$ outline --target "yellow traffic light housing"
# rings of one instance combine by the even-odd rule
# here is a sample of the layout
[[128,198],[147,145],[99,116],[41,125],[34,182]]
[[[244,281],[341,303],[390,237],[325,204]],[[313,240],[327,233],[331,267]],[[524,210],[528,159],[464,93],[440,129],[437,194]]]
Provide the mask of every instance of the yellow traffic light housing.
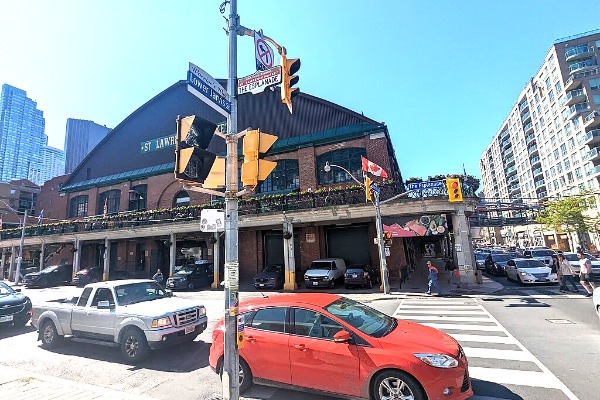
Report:
[[203,183],[212,168],[216,155],[206,150],[214,133],[216,125],[210,122],[195,116],[188,116],[177,120],[177,134],[175,143],[176,147],[175,152],[176,157],[174,172],[175,178],[180,181],[196,183]]
[[259,159],[260,154],[267,152],[277,140],[277,136],[263,133],[259,129],[248,131],[243,138],[243,151],[244,161],[241,170],[241,178],[244,187],[256,187],[260,182],[264,181],[277,165],[276,162]]
[[288,59],[284,51],[281,55],[282,81],[281,86],[281,98],[283,103],[287,105],[288,109],[292,114],[292,98],[299,94],[299,88],[292,86],[298,83],[299,77],[295,75],[300,68],[301,64],[300,58]]
[[447,190],[448,194],[448,198],[449,202],[459,202],[463,201],[463,196],[459,178],[447,178],[446,181]]
[[372,200],[372,179],[365,175],[364,180],[365,191],[366,201],[368,202]]

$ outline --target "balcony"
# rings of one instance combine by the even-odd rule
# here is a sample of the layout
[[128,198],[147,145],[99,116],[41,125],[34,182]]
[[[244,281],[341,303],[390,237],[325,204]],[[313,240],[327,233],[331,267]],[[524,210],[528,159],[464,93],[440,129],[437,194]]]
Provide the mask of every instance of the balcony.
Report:
[[568,113],[568,119],[573,119],[579,115],[581,113],[586,111],[590,108],[588,103],[586,102],[581,102],[583,103],[579,103],[575,104],[568,108],[569,112]]
[[537,192],[538,199],[545,199],[547,197],[547,193],[544,189],[544,191]]
[[590,47],[586,45],[581,45],[565,50],[565,57],[566,61],[571,61],[592,56],[594,51],[593,47]]
[[598,177],[600,174],[600,164],[599,166],[595,166],[595,167],[587,171],[586,172],[586,176],[589,177]]
[[537,168],[533,170],[533,173],[534,177],[541,175],[543,175],[543,172],[541,168]]
[[592,147],[597,144],[600,143],[600,129],[596,129],[594,130],[588,131],[582,139],[581,145],[587,145],[591,147]]
[[522,123],[527,123],[525,122],[531,121],[531,114],[528,110],[526,113],[521,116]]
[[586,70],[597,66],[598,65],[596,60],[591,58],[590,58],[571,64],[569,67],[569,74],[573,74],[577,72],[581,72]]
[[598,148],[593,148],[585,154],[584,159],[584,160],[589,161],[596,161],[600,159],[600,153],[598,150]]
[[533,132],[534,127],[533,126],[532,122],[530,122],[523,127],[523,129],[526,136],[529,133]]
[[582,78],[577,76],[579,74],[575,74],[570,76],[565,83],[564,89],[567,91],[570,90],[574,89],[580,86],[582,82]]
[[536,190],[540,189],[541,187],[545,187],[545,183],[544,179],[539,179],[541,180],[534,181],[534,185],[536,188]]
[[532,167],[542,162],[539,156],[535,156],[535,157],[530,158],[530,162],[532,166]]
[[515,161],[514,156],[507,157],[504,161],[505,166],[508,167],[515,164]]
[[511,145],[511,141],[509,140],[505,140],[505,141],[501,143],[501,149],[504,150],[508,149]]
[[538,154],[538,149],[537,145],[534,145],[528,148],[528,153],[529,155]]
[[516,171],[516,166],[512,166],[506,169],[506,173],[507,177],[509,177],[515,174],[516,174],[517,170]]
[[568,92],[567,92],[563,105],[566,106],[570,106],[576,103],[578,103],[587,100],[586,95],[583,89],[575,89],[577,90],[572,90]]
[[527,100],[523,101],[519,106],[519,112],[523,112],[527,107],[528,109],[529,104],[528,104]]
[[595,127],[599,125],[600,125],[600,111],[596,110],[588,114],[584,119],[584,126],[586,129]]
[[516,181],[518,181],[518,176],[516,175],[511,176],[508,180],[507,178],[507,183],[511,184],[512,183]]
[[505,137],[509,136],[509,131],[507,130],[509,129],[505,130],[501,132],[499,138],[500,136],[500,140],[504,139]]
[[506,158],[512,155],[513,153],[513,148],[511,147],[510,146],[507,150],[502,153],[503,158]]
[[536,139],[534,134],[529,134],[531,135],[527,136],[526,140],[526,144],[528,145]]
[[509,191],[510,194],[515,194],[516,192],[520,192],[520,185],[516,184],[518,185],[514,185],[510,186]]

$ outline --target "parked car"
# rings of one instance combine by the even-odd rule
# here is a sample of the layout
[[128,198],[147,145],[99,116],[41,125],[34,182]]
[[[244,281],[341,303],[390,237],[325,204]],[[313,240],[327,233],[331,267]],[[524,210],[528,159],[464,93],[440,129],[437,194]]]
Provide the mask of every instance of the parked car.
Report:
[[[569,263],[575,275],[579,279],[580,272],[580,268],[579,259],[576,253],[567,252],[563,252],[564,257]],[[600,260],[593,257],[590,254],[584,253],[584,256],[591,261],[592,267],[592,272],[590,276],[593,280],[600,278]]]
[[0,327],[10,325],[23,326],[30,320],[32,305],[31,300],[26,296],[22,294],[20,288],[14,289],[3,282],[0,282]]
[[73,279],[71,283],[79,287],[83,287],[89,283],[94,283],[102,280],[103,276],[103,267],[91,267],[89,268],[85,268],[81,270],[76,273]]
[[516,281],[522,284],[529,283],[558,283],[557,274],[551,273],[551,268],[541,261],[536,259],[528,258],[519,258],[515,259],[512,259],[508,261],[505,267],[507,278],[510,280]]
[[259,273],[254,277],[254,287],[259,290],[264,289],[282,289],[284,285],[285,279],[285,267],[281,265],[271,265],[266,267]]
[[167,279],[166,286],[168,289],[177,290],[183,289],[192,290],[211,285],[214,279],[214,273],[213,264],[205,260],[200,260],[207,262],[190,264],[181,267],[177,272]]
[[336,281],[343,281],[346,270],[346,265],[344,260],[339,258],[332,258],[328,259],[322,259],[313,261],[304,276],[305,284],[307,288],[324,287],[334,288]]
[[345,288],[347,289],[353,286],[366,286],[372,288],[374,284],[378,284],[380,279],[379,278],[379,271],[375,269],[369,265],[365,264],[354,264],[349,266],[348,266],[345,274],[344,281]]
[[487,254],[480,252],[479,252],[475,254],[475,256],[477,269],[482,270],[482,271],[486,269],[485,265],[485,261],[487,257]]
[[72,340],[107,346],[120,346],[122,356],[128,363],[137,364],[147,357],[151,350],[192,341],[207,328],[206,308],[197,301],[172,297],[172,292],[165,290],[152,280],[122,280],[102,282],[87,285],[80,296],[73,299],[36,303],[32,313],[32,324],[38,331],[38,340],[42,340],[42,347],[50,349],[60,345],[66,336],[70,336]]
[[508,261],[514,258],[514,257],[507,253],[505,254],[492,254],[492,258],[493,264],[486,267],[486,272],[494,276],[506,276],[505,268]]
[[64,264],[60,265],[55,265],[47,267],[39,272],[30,273],[25,275],[24,280],[24,284],[28,287],[44,287],[55,286],[61,284],[66,284],[72,282],[73,265],[69,264]]
[[546,248],[535,248],[533,249],[526,249],[523,253],[523,258],[531,258],[539,260],[547,264],[552,264],[552,255],[556,255],[556,252],[550,249]]
[[[297,389],[317,395],[337,395],[345,397],[377,400],[390,399],[435,399],[462,400],[473,396],[466,357],[459,343],[449,335],[434,328],[391,317],[361,303],[332,293],[295,293],[241,301],[239,310],[245,321],[245,339],[239,351],[240,389],[241,394],[251,387],[254,382]],[[209,364],[215,372],[222,374],[224,351],[224,323],[222,318],[214,327],[209,355]]]

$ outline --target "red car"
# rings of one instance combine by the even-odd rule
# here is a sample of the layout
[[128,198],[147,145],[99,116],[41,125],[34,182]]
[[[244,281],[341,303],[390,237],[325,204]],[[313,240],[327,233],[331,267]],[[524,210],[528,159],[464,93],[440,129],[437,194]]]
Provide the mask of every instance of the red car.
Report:
[[[433,399],[463,400],[473,395],[469,377],[467,360],[461,347],[453,338],[439,330],[388,316],[363,304],[335,294],[325,293],[296,293],[249,300],[240,304],[240,313],[245,317],[245,340],[240,352],[240,392],[247,390],[254,382],[269,385],[297,389],[320,394],[377,400],[410,398],[416,400]],[[214,328],[209,360],[212,369],[220,375],[222,371],[224,348],[224,327],[222,319]]]

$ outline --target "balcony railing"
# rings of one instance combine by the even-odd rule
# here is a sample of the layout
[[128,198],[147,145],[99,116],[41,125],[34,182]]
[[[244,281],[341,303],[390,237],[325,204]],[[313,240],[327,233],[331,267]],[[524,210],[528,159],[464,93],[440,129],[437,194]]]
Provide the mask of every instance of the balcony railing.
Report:
[[586,102],[581,102],[583,103],[578,103],[573,105],[568,108],[568,118],[572,118],[576,115],[584,111],[589,110],[589,104]]
[[523,131],[527,134],[528,132],[530,132],[528,131],[533,129],[533,126],[531,122],[529,123],[523,127]]
[[593,48],[586,45],[582,45],[584,46],[577,46],[569,49],[565,51],[565,59],[568,61],[582,56],[583,55],[589,55],[593,52]]
[[594,59],[589,59],[574,63],[569,66],[569,71],[570,73],[574,73],[583,69],[591,67],[596,66],[598,65],[596,60]]
[[539,161],[540,163],[540,158],[539,156],[535,156],[530,159],[531,164],[534,165],[538,163]]
[[591,168],[591,169],[586,171],[586,176],[596,176],[600,174],[600,165],[598,166],[593,167],[595,168]]
[[528,107],[528,103],[526,99],[525,101],[520,104],[519,107],[519,112],[521,112],[526,108]]
[[[199,221],[202,209],[206,208],[215,209],[224,209],[224,202],[215,202],[208,205],[198,205],[166,209],[135,212],[125,212],[104,217],[91,217],[83,219],[70,220],[57,223],[27,226],[24,231],[26,237],[80,233],[169,224],[188,221]],[[346,188],[322,189],[312,192],[294,193],[279,195],[264,195],[240,201],[238,205],[239,216],[277,213],[343,205],[365,205],[365,199],[364,189],[356,186]],[[447,198],[447,188],[443,181],[434,187],[411,192],[404,197],[411,198]],[[381,186],[380,200],[385,200],[406,191],[397,185]],[[21,228],[0,230],[0,240],[9,239],[17,239],[21,237]],[[463,197],[475,197],[475,191],[472,183],[463,181],[461,184]]]

